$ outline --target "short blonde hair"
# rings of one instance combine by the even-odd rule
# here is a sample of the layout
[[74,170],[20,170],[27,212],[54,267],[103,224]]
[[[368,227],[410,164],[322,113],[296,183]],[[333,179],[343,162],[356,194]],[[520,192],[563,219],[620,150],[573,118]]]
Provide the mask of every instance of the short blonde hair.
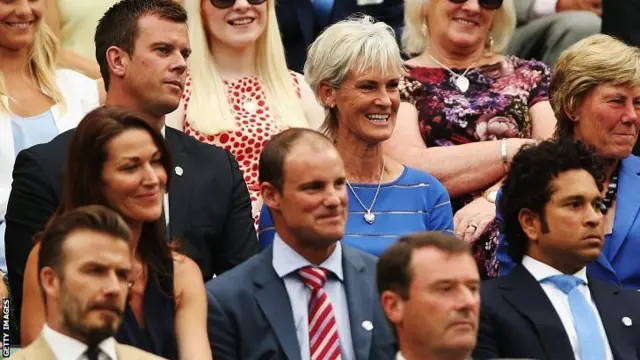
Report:
[[[320,84],[325,83],[335,89],[339,88],[350,71],[361,73],[375,69],[386,72],[392,69],[400,75],[404,74],[403,62],[393,29],[383,22],[375,22],[370,16],[355,16],[334,24],[327,28],[310,46],[307,59],[304,68],[305,77],[320,103]],[[339,124],[334,110],[329,108],[320,131],[334,140]],[[326,108],[326,104],[321,104]]]
[[[216,67],[209,49],[206,31],[203,24],[201,6],[203,0],[185,0],[185,5],[188,15],[189,36],[193,51],[188,61],[192,90],[186,116],[195,129],[207,134],[213,134],[236,129],[235,119],[228,101],[226,90],[221,77]],[[276,17],[274,0],[267,0],[267,22],[265,31],[256,42],[256,72],[264,87],[265,94],[273,116],[286,125],[292,127],[308,127],[300,99],[296,92],[291,75],[286,64],[284,50]]]
[[[59,104],[64,113],[66,107],[63,96],[57,84],[56,72],[59,41],[53,32],[44,21],[44,17],[42,17],[37,27],[33,43],[29,45],[28,58],[30,74],[36,81],[44,94],[52,99],[55,104]],[[0,97],[8,95],[2,72],[0,72]],[[0,102],[0,111],[10,112],[2,102]]]
[[627,45],[611,36],[600,34],[596,34],[581,40],[564,51],[556,62],[550,83],[550,102],[557,120],[556,137],[572,137],[575,124],[570,115],[580,107],[586,95],[600,84],[608,84],[618,86],[640,86],[640,49]]
[[[404,0],[404,26],[402,34],[402,43],[404,52],[410,56],[414,56],[423,53],[426,47],[427,43],[428,32],[422,29],[428,27],[427,20],[424,15],[427,8],[431,0]],[[485,44],[485,50],[491,51],[500,52],[507,46],[515,30],[516,22],[516,15],[513,0],[504,0],[502,6],[495,11],[492,28]],[[493,44],[491,44],[491,39],[493,39]]]

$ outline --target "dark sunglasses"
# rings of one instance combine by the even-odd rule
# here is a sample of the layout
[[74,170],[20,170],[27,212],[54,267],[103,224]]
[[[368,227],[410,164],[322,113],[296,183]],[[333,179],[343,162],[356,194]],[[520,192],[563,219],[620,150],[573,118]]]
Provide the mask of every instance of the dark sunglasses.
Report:
[[[479,5],[484,8],[490,10],[495,10],[501,7],[503,0],[479,0]],[[456,4],[460,4],[464,3],[469,0],[448,0],[451,2]],[[213,3],[214,0],[212,0]]]
[[[236,0],[210,0],[211,4],[215,7],[221,9],[226,9],[231,7],[235,4]],[[267,0],[247,0],[247,2],[251,5],[258,5],[263,3]]]

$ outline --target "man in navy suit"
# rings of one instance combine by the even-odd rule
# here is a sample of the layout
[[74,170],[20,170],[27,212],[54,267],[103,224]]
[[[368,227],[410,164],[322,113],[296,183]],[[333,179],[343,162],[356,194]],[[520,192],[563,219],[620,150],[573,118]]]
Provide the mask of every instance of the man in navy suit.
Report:
[[285,50],[287,64],[290,69],[302,73],[307,54],[307,49],[323,29],[334,23],[345,19],[352,14],[359,13],[369,15],[390,25],[396,32],[396,36],[400,38],[404,17],[403,0],[278,0],[276,4],[276,12],[279,26]]
[[480,296],[480,276],[468,242],[452,236],[436,232],[423,232],[402,237],[382,254],[377,265],[377,284],[380,292],[381,304],[387,317],[395,329],[400,350],[396,360],[463,360],[468,359],[476,344],[479,314]]
[[272,246],[237,267],[207,283],[209,340],[216,360],[243,360],[276,359],[305,360],[313,359],[376,360],[394,359],[395,343],[379,303],[375,283],[375,257],[340,244],[344,234],[347,211],[346,176],[343,162],[331,141],[319,133],[306,129],[295,128],[276,135],[262,151],[259,167],[261,191],[265,203],[270,209],[276,232]]
[[518,266],[506,276],[483,283],[481,293],[481,316],[478,343],[473,355],[476,360],[500,358],[533,358],[541,360],[591,359],[604,360],[639,360],[640,340],[640,295],[635,291],[625,289],[589,278],[586,274],[586,265],[596,260],[602,250],[605,227],[610,229],[613,216],[603,216],[602,168],[590,151],[583,145],[568,139],[550,140],[522,149],[514,158],[506,180],[503,184],[499,205],[503,212],[502,229],[509,244],[509,254]]

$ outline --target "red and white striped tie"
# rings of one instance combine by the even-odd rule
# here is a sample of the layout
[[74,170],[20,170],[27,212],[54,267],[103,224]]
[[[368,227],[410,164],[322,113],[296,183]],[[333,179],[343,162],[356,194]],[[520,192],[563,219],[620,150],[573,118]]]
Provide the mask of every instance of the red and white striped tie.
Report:
[[323,288],[328,276],[328,271],[324,269],[312,267],[306,267],[299,270],[298,274],[306,286],[310,288],[312,292],[309,302],[308,311],[310,356],[311,360],[341,360],[341,355],[337,325],[332,304],[327,294]]

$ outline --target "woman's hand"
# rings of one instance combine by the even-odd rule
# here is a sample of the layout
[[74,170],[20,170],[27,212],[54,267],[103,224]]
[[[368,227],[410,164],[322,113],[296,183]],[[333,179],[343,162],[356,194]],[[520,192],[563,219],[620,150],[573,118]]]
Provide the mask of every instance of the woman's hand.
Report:
[[454,216],[454,232],[459,238],[472,243],[478,239],[485,230],[489,224],[496,216],[496,209],[495,204],[481,196],[469,203],[457,212]]

